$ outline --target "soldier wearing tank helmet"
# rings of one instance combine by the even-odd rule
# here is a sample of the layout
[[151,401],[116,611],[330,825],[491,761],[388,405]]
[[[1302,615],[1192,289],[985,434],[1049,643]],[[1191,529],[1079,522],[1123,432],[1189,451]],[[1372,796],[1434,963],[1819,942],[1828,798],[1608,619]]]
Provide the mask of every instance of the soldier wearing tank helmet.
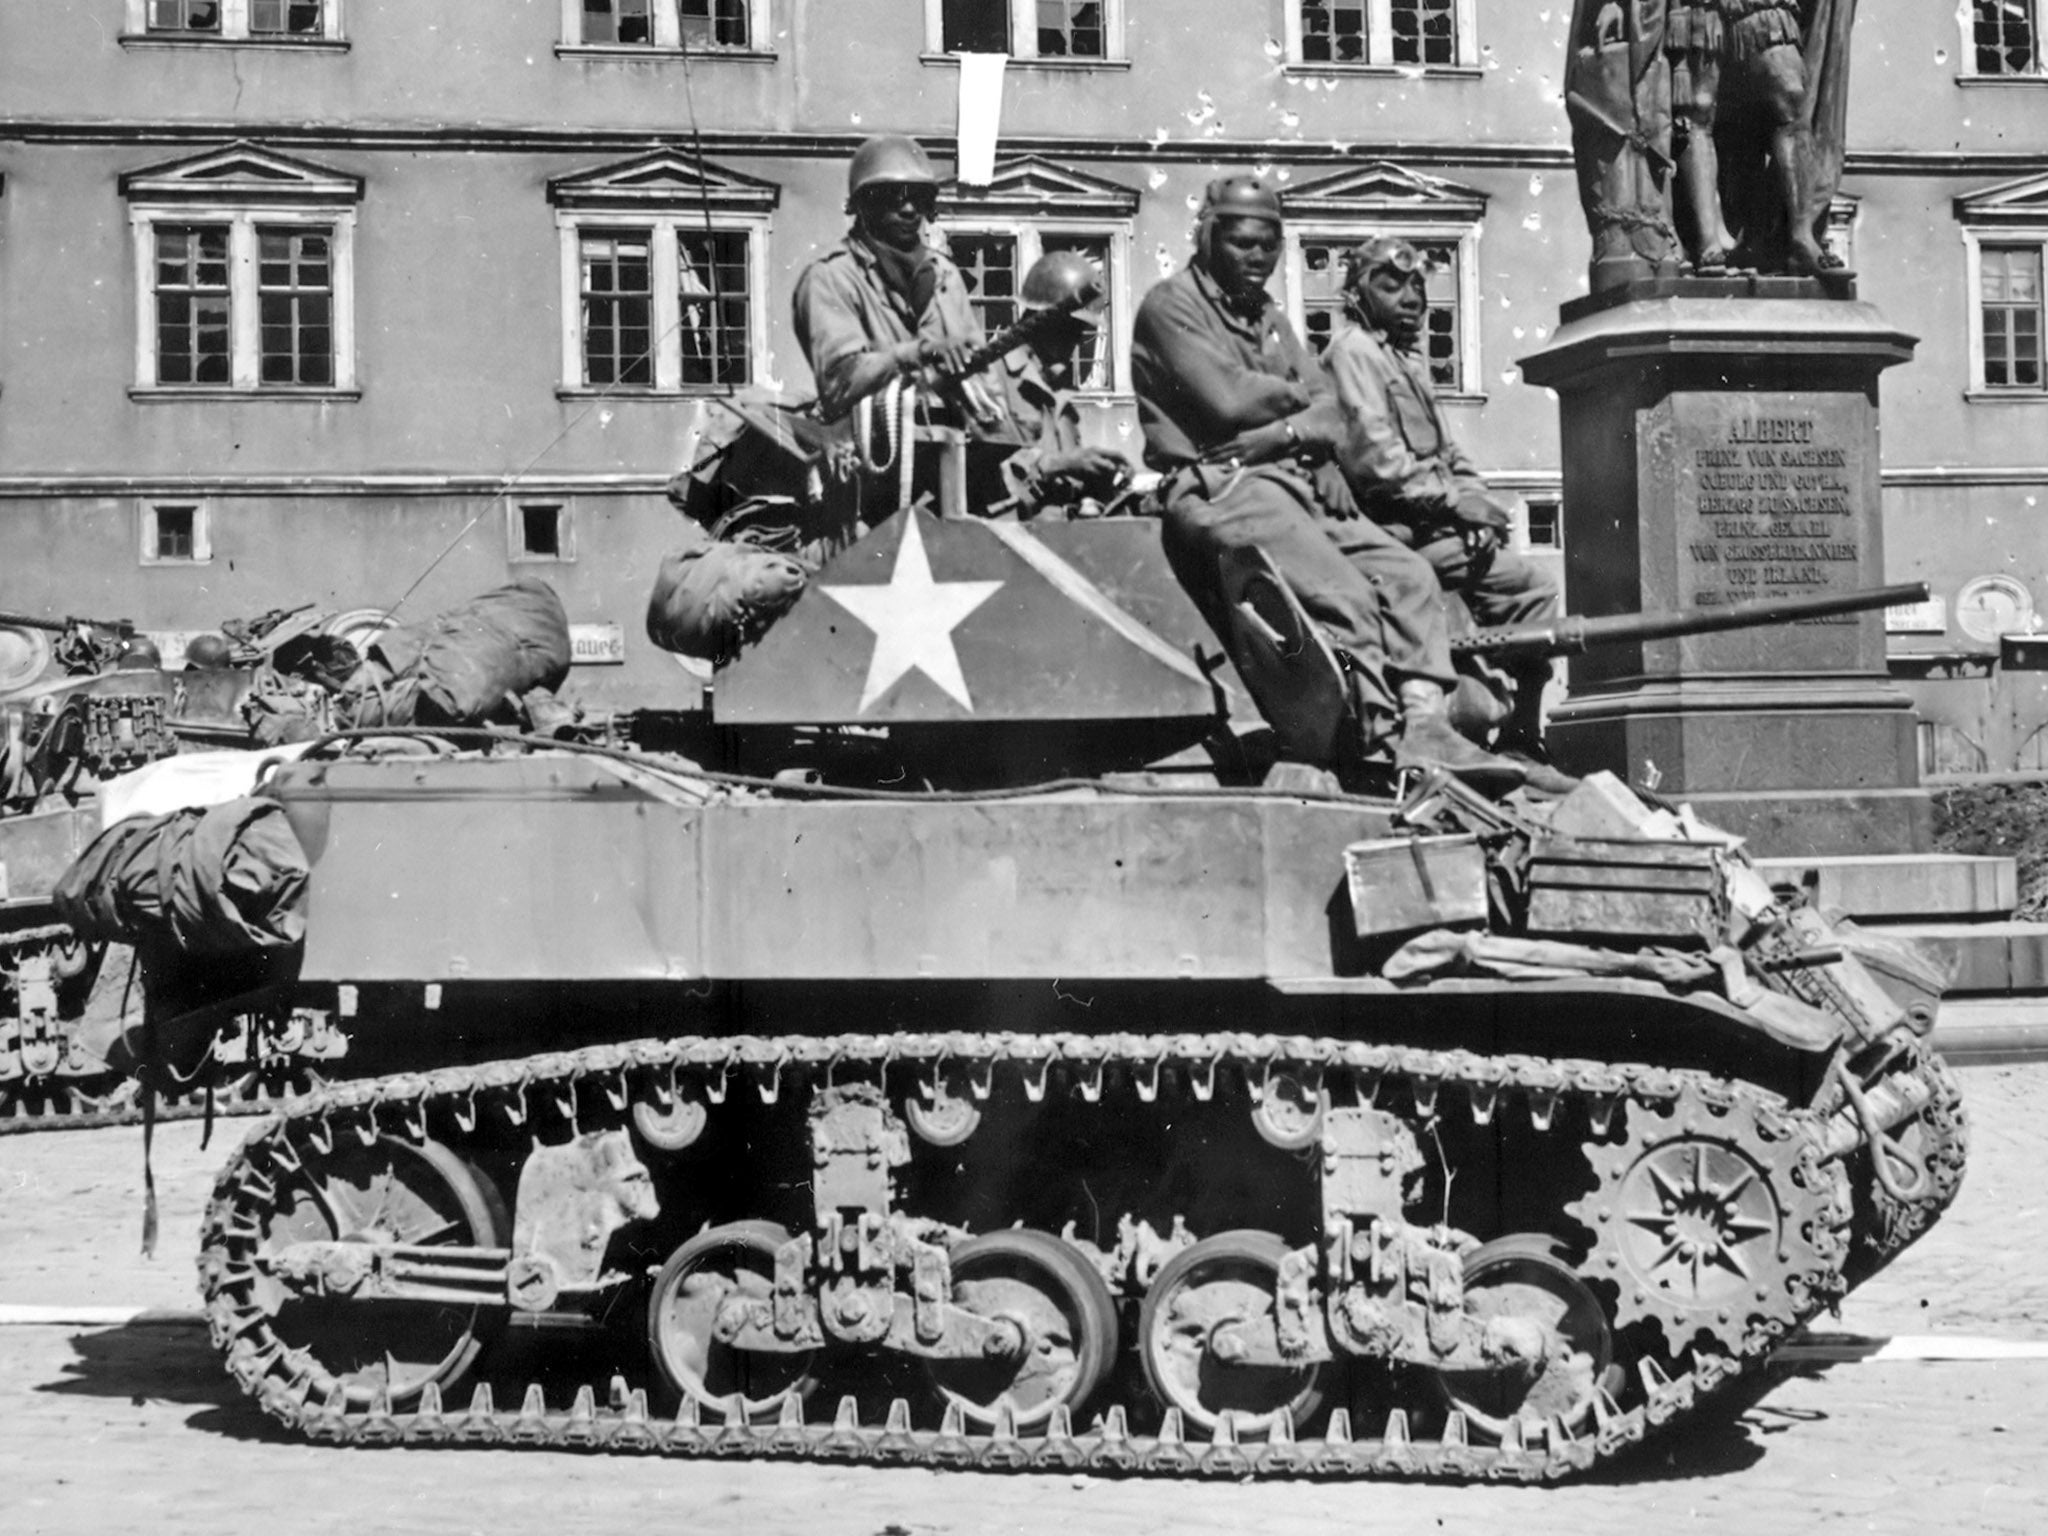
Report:
[[[811,262],[799,276],[794,293],[795,332],[816,380],[821,415],[828,421],[845,416],[855,403],[900,377],[925,376],[928,382],[961,370],[985,337],[957,267],[925,238],[936,211],[938,180],[924,151],[909,137],[890,134],[869,138],[850,161],[848,210],[855,221],[844,242]],[[1002,407],[1000,382],[987,373],[934,388],[939,422],[964,427],[976,438],[1015,442],[1015,432]]]
[[1025,274],[1018,296],[1026,313],[1047,315],[1036,324],[1030,344],[1007,353],[999,365],[1006,387],[1006,405],[1025,446],[1004,462],[1004,477],[1017,504],[1029,513],[1110,501],[1131,478],[1131,464],[1117,451],[1086,442],[1081,409],[1076,405],[1077,371],[1083,343],[1100,334],[1103,314],[1099,272],[1087,258],[1074,251],[1054,251],[1040,257]]
[[1191,262],[1148,292],[1133,326],[1133,373],[1148,462],[1163,473],[1164,537],[1174,568],[1221,635],[1233,633],[1220,571],[1225,558],[1245,549],[1260,551],[1338,652],[1348,704],[1344,737],[1336,743],[1338,774],[1367,785],[1393,767],[1445,767],[1468,778],[1515,783],[1521,772],[1460,737],[1447,721],[1446,690],[1454,685],[1442,593],[1428,563],[1360,514],[1334,456],[1344,441],[1344,421],[1325,373],[1266,291],[1281,249],[1282,213],[1277,195],[1252,176],[1229,176],[1210,183],[1199,213]]
[[[1549,620],[1560,612],[1558,589],[1542,572],[1504,548],[1514,501],[1491,490],[1449,428],[1420,345],[1427,314],[1426,257],[1406,239],[1382,235],[1353,248],[1345,258],[1344,287],[1348,323],[1339,328],[1324,357],[1345,422],[1335,457],[1363,514],[1429,562],[1444,590],[1457,592],[1480,625],[1512,625]],[[1536,658],[1511,676],[1513,703],[1500,732],[1498,751],[1523,764],[1533,786],[1556,793],[1573,783],[1548,765],[1541,742],[1541,699],[1550,663]]]

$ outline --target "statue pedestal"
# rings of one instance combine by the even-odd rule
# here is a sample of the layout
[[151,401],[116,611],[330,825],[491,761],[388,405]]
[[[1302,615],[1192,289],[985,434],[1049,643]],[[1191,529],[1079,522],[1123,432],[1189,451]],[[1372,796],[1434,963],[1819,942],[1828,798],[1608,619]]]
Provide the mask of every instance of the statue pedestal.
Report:
[[[1662,279],[1568,303],[1551,346],[1521,362],[1524,377],[1561,398],[1566,608],[1587,615],[1705,610],[1753,600],[1851,591],[1883,585],[1877,376],[1911,356],[1915,340],[1885,323],[1874,309],[1810,279]],[[1610,768],[1750,840],[1756,853],[1783,855],[1925,852],[1931,845],[1931,805],[1918,783],[1915,719],[1909,698],[1888,682],[1881,612],[1615,647],[1571,659],[1569,700],[1550,716],[1549,747],[1568,772]]]

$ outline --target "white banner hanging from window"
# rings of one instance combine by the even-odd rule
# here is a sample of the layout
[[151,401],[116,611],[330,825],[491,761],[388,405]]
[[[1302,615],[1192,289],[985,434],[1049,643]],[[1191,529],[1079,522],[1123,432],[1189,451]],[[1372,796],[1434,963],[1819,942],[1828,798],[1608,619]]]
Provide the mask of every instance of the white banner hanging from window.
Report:
[[962,53],[959,58],[959,83],[957,177],[962,184],[985,185],[991,183],[1000,124],[1004,76],[1008,55],[1002,54]]

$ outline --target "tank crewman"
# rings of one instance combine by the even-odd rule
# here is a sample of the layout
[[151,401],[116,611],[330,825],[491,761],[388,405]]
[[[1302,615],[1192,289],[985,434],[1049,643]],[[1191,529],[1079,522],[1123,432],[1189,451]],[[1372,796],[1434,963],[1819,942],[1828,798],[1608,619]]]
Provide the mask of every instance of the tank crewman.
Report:
[[[925,239],[936,210],[938,180],[922,148],[906,136],[887,134],[870,138],[857,149],[850,163],[848,210],[855,221],[844,242],[811,262],[798,277],[793,302],[796,335],[817,382],[820,416],[829,421],[845,417],[859,399],[874,394],[895,378],[961,371],[985,336],[957,267]],[[1001,405],[1001,383],[990,370],[934,391],[939,409],[933,419],[965,428],[973,438],[1009,442],[1019,440]]]
[[[1073,399],[1081,344],[1101,330],[1103,303],[1097,299],[1051,318],[1027,346],[1011,351],[1000,364],[1006,387],[1006,405],[1025,445],[1004,463],[1004,477],[1016,502],[1026,515],[1054,507],[1073,508],[1086,502],[1107,503],[1130,481],[1132,467],[1120,452],[1084,442],[1081,412]],[[1039,258],[1026,273],[1018,294],[1026,313],[1053,310],[1100,282],[1094,265],[1076,251],[1054,251]]]
[[1282,214],[1277,196],[1255,177],[1238,175],[1210,182],[1198,215],[1193,257],[1185,267],[1152,288],[1140,306],[1133,332],[1133,373],[1148,463],[1163,473],[1164,540],[1175,569],[1220,635],[1230,633],[1218,575],[1222,556],[1246,547],[1262,553],[1340,654],[1350,705],[1352,738],[1340,744],[1339,772],[1369,779],[1389,767],[1445,767],[1471,778],[1519,781],[1519,771],[1466,741],[1448,724],[1445,689],[1455,684],[1441,592],[1428,564],[1360,514],[1332,457],[1343,440],[1343,420],[1325,373],[1265,290],[1280,253]]
[[[1427,314],[1426,259],[1408,240],[1384,235],[1353,248],[1345,258],[1344,290],[1348,323],[1340,326],[1325,356],[1345,425],[1337,460],[1359,506],[1370,520],[1428,561],[1444,589],[1461,595],[1475,620],[1484,627],[1545,621],[1561,613],[1556,585],[1536,567],[1503,548],[1513,502],[1493,492],[1448,428],[1420,343]],[[1548,766],[1541,740],[1541,701],[1551,671],[1548,661],[1535,658],[1513,672],[1515,703],[1500,733],[1498,751],[1524,765],[1533,786],[1559,793],[1575,782]]]

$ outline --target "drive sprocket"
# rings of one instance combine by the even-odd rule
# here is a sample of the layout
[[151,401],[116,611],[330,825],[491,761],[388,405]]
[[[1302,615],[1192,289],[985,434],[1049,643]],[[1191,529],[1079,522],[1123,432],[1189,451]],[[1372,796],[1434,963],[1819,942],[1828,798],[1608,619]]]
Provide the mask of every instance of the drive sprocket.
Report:
[[1566,1208],[1594,1234],[1595,1244],[1581,1273],[1616,1285],[1618,1325],[1649,1319],[1661,1327],[1673,1356],[1683,1353],[1702,1332],[1730,1356],[1789,1329],[1810,1309],[1809,1296],[1839,1292],[1846,1204],[1838,1167],[1824,1162],[1809,1126],[1786,1109],[1744,1097],[1717,1103],[1689,1083],[1662,1111],[1637,1101],[1628,1105],[1621,1139],[1586,1147],[1598,1186]]

